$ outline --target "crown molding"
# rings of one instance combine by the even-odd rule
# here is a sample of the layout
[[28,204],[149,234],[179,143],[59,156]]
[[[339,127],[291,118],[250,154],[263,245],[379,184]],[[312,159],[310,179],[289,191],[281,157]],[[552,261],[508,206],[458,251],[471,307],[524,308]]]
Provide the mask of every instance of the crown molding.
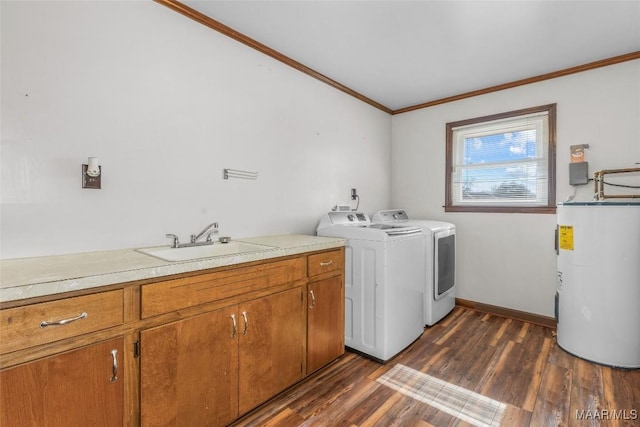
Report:
[[277,60],[312,77],[364,102],[390,115],[393,111],[389,108],[363,95],[340,83],[287,56],[265,45],[254,39],[243,34],[180,2],[175,0],[153,0],[193,20],[252,48]]
[[156,2],[216,31],[271,57],[322,82],[378,109],[386,113],[395,115],[469,98],[565,76],[633,60],[640,59],[640,51],[633,52],[573,67],[540,75],[447,97],[426,102],[394,110],[379,103],[291,58],[251,38],[176,0],[153,0]]
[[499,91],[552,79],[603,67],[633,60],[640,59],[640,51],[634,52],[601,60],[561,70],[540,75],[494,86],[427,102],[393,111],[394,115],[456,101],[463,99],[477,96]]

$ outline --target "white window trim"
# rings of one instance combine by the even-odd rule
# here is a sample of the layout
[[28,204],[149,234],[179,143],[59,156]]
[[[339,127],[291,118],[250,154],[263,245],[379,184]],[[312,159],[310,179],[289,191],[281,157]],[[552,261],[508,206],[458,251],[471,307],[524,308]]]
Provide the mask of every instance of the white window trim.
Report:
[[[445,211],[473,211],[536,212],[555,213],[555,103],[545,106],[537,107],[447,124],[447,174]],[[520,166],[535,165],[542,179],[537,180],[536,198],[521,199],[513,198],[494,198],[464,199],[462,194],[464,184],[459,176],[467,170],[478,170],[498,166],[510,166],[508,165]],[[528,130],[535,129],[537,137],[537,153],[542,153],[542,157],[505,162],[486,163],[470,165],[464,165],[465,139],[503,133]]]

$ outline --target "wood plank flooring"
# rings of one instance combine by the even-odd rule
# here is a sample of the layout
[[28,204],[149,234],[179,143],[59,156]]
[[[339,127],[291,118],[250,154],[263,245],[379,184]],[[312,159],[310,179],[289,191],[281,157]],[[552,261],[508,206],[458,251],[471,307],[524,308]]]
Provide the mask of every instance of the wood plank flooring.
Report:
[[640,370],[620,370],[594,364],[569,355],[557,346],[553,331],[545,327],[456,307],[452,313],[436,325],[425,330],[424,334],[406,350],[383,366],[350,351],[332,364],[236,422],[233,426],[359,426],[404,426],[427,427],[489,425],[516,426],[640,426]]

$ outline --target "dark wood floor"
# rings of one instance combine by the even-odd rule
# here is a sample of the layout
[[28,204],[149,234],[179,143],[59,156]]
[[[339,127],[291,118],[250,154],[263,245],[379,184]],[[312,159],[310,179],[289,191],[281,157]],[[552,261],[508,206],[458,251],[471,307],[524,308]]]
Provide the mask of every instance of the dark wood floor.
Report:
[[416,426],[427,427],[484,425],[523,426],[640,426],[640,370],[620,370],[593,364],[569,355],[557,346],[553,330],[544,327],[457,307],[452,313],[436,325],[426,330],[419,340],[384,366],[349,351],[335,362],[237,422],[235,426]]

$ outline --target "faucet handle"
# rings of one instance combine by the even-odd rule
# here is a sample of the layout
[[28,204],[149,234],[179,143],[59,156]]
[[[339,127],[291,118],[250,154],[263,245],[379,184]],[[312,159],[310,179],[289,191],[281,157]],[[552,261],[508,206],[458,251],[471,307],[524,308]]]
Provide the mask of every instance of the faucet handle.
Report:
[[165,238],[172,238],[173,240],[172,248],[177,248],[179,245],[179,239],[177,235],[173,234],[166,234]]

